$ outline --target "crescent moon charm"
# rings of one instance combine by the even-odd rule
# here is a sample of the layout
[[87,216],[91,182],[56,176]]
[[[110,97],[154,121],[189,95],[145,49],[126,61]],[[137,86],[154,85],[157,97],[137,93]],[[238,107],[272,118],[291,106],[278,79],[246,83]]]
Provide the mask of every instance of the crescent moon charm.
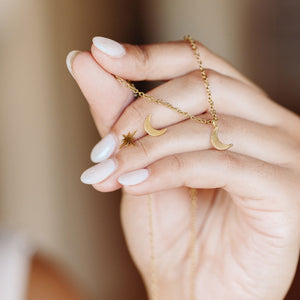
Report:
[[221,142],[220,141],[218,137],[218,130],[219,130],[218,126],[215,126],[212,132],[211,137],[211,144],[213,145],[215,149],[224,151],[225,150],[226,150],[233,146],[233,144],[224,144]]
[[165,133],[167,130],[166,128],[159,130],[153,128],[150,121],[151,115],[152,114],[148,114],[148,115],[144,122],[144,128],[147,133],[152,136],[159,136]]

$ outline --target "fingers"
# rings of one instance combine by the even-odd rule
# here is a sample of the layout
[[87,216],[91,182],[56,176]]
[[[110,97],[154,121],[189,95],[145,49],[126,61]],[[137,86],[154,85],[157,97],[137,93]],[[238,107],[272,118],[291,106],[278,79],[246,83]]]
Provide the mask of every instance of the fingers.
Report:
[[205,150],[195,152],[176,154],[162,159],[148,166],[147,168],[149,175],[142,183],[136,185],[124,187],[126,192],[137,195],[142,195],[183,186],[202,189],[221,188],[238,197],[239,205],[247,205],[251,198],[260,209],[282,209],[288,206],[289,194],[290,185],[296,187],[295,179],[292,173],[287,169],[277,166],[243,155],[228,151]]
[[108,73],[99,66],[89,52],[72,52],[68,55],[67,64],[71,73],[75,79],[88,102],[97,127],[101,135],[105,135],[109,132],[111,127],[124,109],[134,98],[132,93],[127,89],[119,84],[112,75]]
[[[96,187],[98,190],[105,191],[109,188],[115,189],[119,188],[119,184],[123,174],[139,169],[143,169],[138,173],[134,173],[134,177],[130,177],[130,185],[136,184],[147,177],[147,173],[143,168],[168,156],[183,153],[188,153],[201,150],[207,150],[212,148],[210,138],[212,128],[209,126],[202,126],[190,120],[187,120],[180,123],[168,127],[166,133],[160,136],[154,137],[148,135],[136,141],[134,145],[122,148],[112,159],[115,163],[116,168],[110,173],[103,177],[103,169],[106,169],[106,162],[98,165],[99,169],[92,167],[96,170],[93,174],[95,180],[89,183],[97,183]],[[226,144],[230,142],[235,145],[229,150],[227,150],[264,161],[268,163],[294,168],[295,162],[299,160],[299,150],[296,144],[291,146],[290,137],[276,128],[263,125],[234,117],[221,116],[220,123],[222,130],[219,135],[219,139]]]
[[[233,143],[233,146],[227,151],[231,151],[259,159],[269,163],[294,167],[295,163],[300,157],[299,149],[297,143],[292,144],[290,136],[276,128],[234,117],[222,115],[219,122],[220,127],[218,139],[225,144]],[[134,146],[123,147],[115,156],[122,174],[127,169],[132,170],[146,166],[166,156],[181,153],[212,149],[213,147],[210,139],[213,127],[206,125],[201,125],[191,120],[187,120],[168,127],[166,132],[163,135],[154,137],[149,135],[144,136],[136,141]]]
[[[236,116],[251,121],[264,124],[271,126],[275,126],[278,121],[286,118],[279,106],[267,98],[256,90],[251,89],[249,86],[211,70],[208,72],[215,101],[215,108],[218,114]],[[143,98],[139,98],[127,107],[113,127],[111,131],[116,138],[117,142],[115,146],[115,151],[121,145],[123,136],[136,131],[135,138],[139,138],[145,135],[144,122],[147,116],[151,113],[152,117],[151,121],[154,128],[163,128],[182,121],[185,117],[178,113],[161,105],[152,103]],[[170,103],[174,106],[193,115],[198,115],[206,112],[209,108],[204,86],[199,83],[201,76],[198,72],[193,72],[184,76],[169,81],[148,93]],[[92,161],[97,162],[101,161],[92,152]],[[206,119],[212,118],[208,115]],[[204,126],[198,123],[197,126]],[[281,126],[286,125],[283,122]]]
[[[96,36],[93,40],[93,45],[91,49],[92,54],[98,63],[109,72],[130,80],[165,80],[184,75],[198,68],[195,57],[188,42],[184,41],[172,42],[148,45],[141,45],[121,44],[106,38]],[[198,49],[200,53],[204,68],[213,69],[228,76],[235,78],[252,85],[249,80],[240,73],[226,61],[215,54],[198,42],[197,43]]]

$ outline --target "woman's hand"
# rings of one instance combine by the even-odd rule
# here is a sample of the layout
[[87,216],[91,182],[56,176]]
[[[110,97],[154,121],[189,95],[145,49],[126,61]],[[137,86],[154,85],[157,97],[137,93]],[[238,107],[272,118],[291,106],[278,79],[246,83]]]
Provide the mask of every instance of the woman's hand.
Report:
[[[300,235],[299,200],[300,184],[300,120],[298,116],[270,100],[266,94],[226,62],[199,44],[199,49],[208,77],[219,120],[220,140],[235,145],[227,151],[219,151],[212,148],[210,142],[211,126],[184,119],[181,115],[162,106],[148,102],[144,99],[134,100],[132,93],[118,82],[111,73],[130,80],[169,80],[147,94],[158,97],[191,114],[209,118],[207,97],[201,76],[189,45],[185,42],[175,42],[144,46],[120,45],[101,39],[95,39],[91,51],[78,54],[73,60],[73,73],[90,106],[97,128],[104,139],[92,151],[92,159],[99,164],[86,171],[82,176],[82,180],[93,185],[98,190],[104,192],[114,191],[123,185],[122,222],[128,246],[149,290],[151,285],[150,270],[150,247],[148,241],[148,225],[147,194],[153,194],[153,211],[154,233],[158,279],[158,299],[188,299],[189,277],[190,200],[189,188],[196,188],[198,193],[196,226],[197,230],[196,250],[197,256],[196,284],[195,289],[196,299],[265,300],[283,299],[292,281],[298,260]],[[145,134],[142,123],[150,112],[154,128],[167,128],[167,132],[159,137],[153,137]],[[135,132],[135,146],[120,147],[124,135]]]

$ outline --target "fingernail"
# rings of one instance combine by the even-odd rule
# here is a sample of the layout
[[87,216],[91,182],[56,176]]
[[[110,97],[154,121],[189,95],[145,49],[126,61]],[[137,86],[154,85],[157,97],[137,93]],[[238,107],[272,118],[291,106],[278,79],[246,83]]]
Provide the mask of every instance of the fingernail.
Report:
[[110,56],[115,58],[122,57],[126,52],[124,47],[119,43],[113,40],[107,38],[101,37],[94,37],[93,39],[93,43],[97,49],[98,48],[101,51]]
[[70,52],[69,53],[66,58],[66,64],[68,69],[70,73],[73,77],[74,78],[73,70],[72,68],[73,62],[75,58],[80,52],[81,51],[75,50],[74,50]]
[[88,184],[94,184],[98,183],[102,181],[111,175],[116,169],[116,164],[114,160],[110,159],[108,159],[88,169],[82,173],[81,178],[80,178],[83,183]]
[[107,159],[111,156],[115,149],[116,145],[116,140],[112,134],[108,134],[107,136],[102,139],[101,140],[100,142],[95,145],[91,152],[90,159],[95,163],[97,163]]
[[138,169],[140,170],[133,171],[122,175],[118,178],[118,182],[123,185],[128,186],[129,186],[141,183],[142,182],[148,178],[149,174],[149,173],[148,169]]

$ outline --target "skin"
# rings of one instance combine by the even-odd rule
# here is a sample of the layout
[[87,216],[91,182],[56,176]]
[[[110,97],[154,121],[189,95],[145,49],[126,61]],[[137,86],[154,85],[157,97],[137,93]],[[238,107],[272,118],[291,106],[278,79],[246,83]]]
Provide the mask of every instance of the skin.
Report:
[[[150,260],[148,228],[147,194],[153,194],[153,221],[158,280],[158,299],[189,299],[189,243],[191,208],[189,188],[197,188],[196,235],[196,251],[197,255],[195,299],[266,300],[283,299],[289,289],[298,262],[300,235],[299,200],[300,184],[300,120],[297,115],[272,101],[263,91],[229,64],[199,43],[198,47],[206,69],[219,121],[219,139],[225,143],[234,143],[233,147],[226,151],[213,150],[210,144],[211,126],[184,119],[182,116],[159,105],[140,99],[133,102],[133,96],[129,90],[118,83],[111,74],[115,74],[130,80],[161,80],[166,82],[148,93],[167,101],[194,115],[210,118],[205,90],[191,49],[186,42],[172,42],[159,44],[140,46],[125,44],[126,54],[118,58],[110,57],[93,46],[90,52],[80,52],[73,61],[73,74],[88,102],[99,133],[103,137],[109,133],[113,133],[119,146],[123,134],[136,131],[136,147],[124,147],[115,151],[112,156],[119,168],[107,179],[94,185],[94,188],[102,192],[110,192],[123,187],[121,210],[122,225],[130,252],[150,294]],[[148,179],[138,185],[122,187],[117,180],[120,175],[146,167],[150,172]],[[152,113],[152,123],[154,128],[167,128],[167,132],[158,138],[145,135],[143,123],[148,113]]]

